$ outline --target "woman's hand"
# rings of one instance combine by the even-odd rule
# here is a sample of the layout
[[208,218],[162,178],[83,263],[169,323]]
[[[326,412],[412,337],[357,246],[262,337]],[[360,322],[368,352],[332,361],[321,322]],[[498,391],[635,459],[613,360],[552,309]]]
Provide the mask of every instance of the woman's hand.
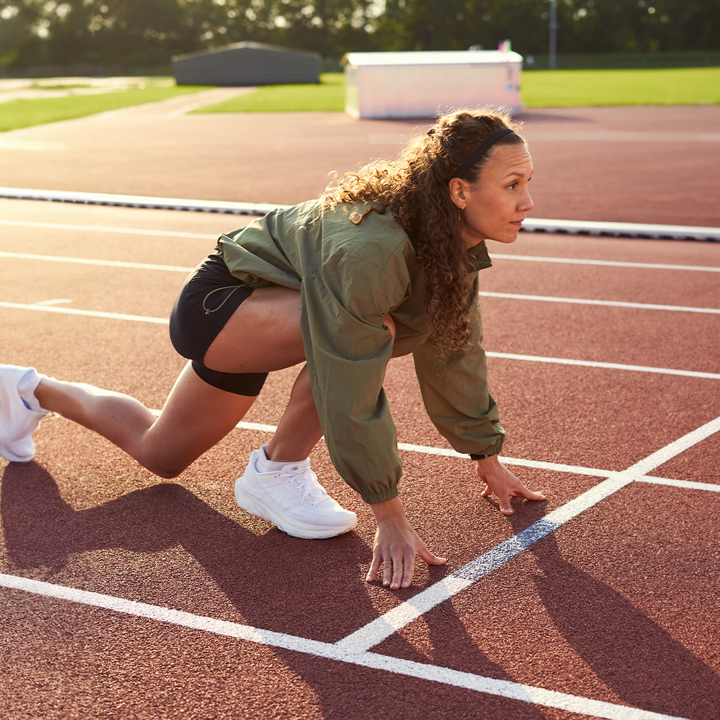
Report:
[[545,495],[528,490],[515,475],[505,468],[501,463],[497,454],[484,459],[476,461],[478,478],[487,485],[480,496],[487,497],[494,493],[497,497],[501,514],[510,515],[514,512],[510,503],[510,497],[522,497],[529,500],[545,500]]
[[440,565],[446,562],[446,558],[438,557],[429,552],[425,545],[411,526],[397,497],[392,500],[371,505],[378,525],[374,540],[373,561],[366,578],[367,583],[373,581],[381,567],[383,568],[383,585],[391,589],[408,588],[414,576],[416,555],[430,565]]

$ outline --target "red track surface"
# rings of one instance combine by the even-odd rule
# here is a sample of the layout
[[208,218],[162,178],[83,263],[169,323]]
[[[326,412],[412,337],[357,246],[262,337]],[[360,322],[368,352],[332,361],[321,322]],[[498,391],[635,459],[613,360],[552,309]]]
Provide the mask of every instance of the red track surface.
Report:
[[[488,352],[521,355],[524,359],[490,356],[490,379],[509,437],[505,453],[527,484],[548,494],[547,503],[516,503],[516,515],[506,519],[480,495],[468,460],[407,451],[401,493],[413,522],[432,550],[450,558],[446,567],[421,568],[410,590],[395,593],[365,582],[374,527],[368,509],[336,475],[321,443],[312,460],[326,488],[361,518],[357,531],[330,541],[295,540],[236,508],[231,485],[267,432],[239,428],[174,482],[160,482],[104,441],[58,417],[46,418],[36,436],[38,452],[32,464],[0,463],[2,527],[0,718],[281,718],[635,718],[630,708],[672,716],[713,720],[720,716],[718,578],[720,513],[719,424],[686,450],[639,473],[699,485],[631,483],[589,506],[501,566],[393,632],[373,634],[354,657],[340,641],[412,598],[501,544],[593,488],[720,416],[720,314],[546,301],[547,297],[720,309],[719,245],[522,235],[514,246],[490,246],[498,258],[481,276],[482,291],[530,295],[536,299],[482,298]],[[166,318],[183,271],[46,262],[9,253],[192,267],[213,247],[215,235],[245,221],[225,216],[1,201],[0,302],[27,306],[0,306],[0,355],[5,363],[33,364],[42,372],[131,393],[153,408],[159,408],[183,363],[170,348],[165,324],[34,310],[35,303],[65,299],[54,308]],[[249,118],[187,116],[153,121],[149,111],[115,115],[116,130],[102,148],[97,133],[113,116],[13,133],[11,139],[65,143],[64,151],[2,151],[3,185],[288,203],[316,193],[328,168],[349,169],[363,160],[363,137],[405,133],[408,123],[355,123],[339,115],[254,117],[254,128],[237,128]],[[717,225],[717,139],[668,142],[663,151],[631,133],[683,133],[694,116],[698,133],[716,133],[718,108],[548,111],[527,118],[536,166],[537,216]],[[401,442],[446,449],[424,414],[410,360],[391,362],[386,385]],[[246,421],[275,425],[295,373],[274,373]],[[699,267],[693,270],[529,262],[517,255]],[[562,133],[587,127],[627,138],[601,152],[592,141],[563,139]],[[690,186],[654,169],[661,160],[686,168]],[[243,163],[219,155],[220,142],[234,133],[243,141],[233,152]],[[236,624],[281,634],[243,639],[216,634],[240,632]],[[117,598],[190,613],[185,619],[138,606],[122,606]],[[689,375],[622,369],[618,365],[686,371]],[[8,589],[8,577],[49,582]],[[531,361],[527,356],[575,360],[576,365]],[[583,187],[591,159],[596,192]],[[60,587],[73,589],[66,600],[46,596]],[[531,467],[533,460],[558,466]]]

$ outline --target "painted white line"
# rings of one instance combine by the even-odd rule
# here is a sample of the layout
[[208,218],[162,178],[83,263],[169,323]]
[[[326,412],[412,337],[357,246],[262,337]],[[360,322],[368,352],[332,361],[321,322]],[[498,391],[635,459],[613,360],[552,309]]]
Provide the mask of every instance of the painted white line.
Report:
[[509,293],[482,291],[478,295],[485,297],[543,302],[589,305],[596,306],[617,307],[637,309],[701,313],[710,314],[720,314],[720,309],[710,308],[703,308],[656,304],[598,300],[550,296],[543,296]]
[[168,325],[170,321],[166,318],[156,318],[145,316],[76,309],[34,304],[25,304],[6,302],[0,302],[0,307],[11,309],[28,310],[80,316],[92,317],[115,320],[120,320],[155,324]]
[[142,229],[113,226],[105,226],[50,223],[26,221],[4,220],[0,219],[0,225],[36,228],[41,229],[76,231],[82,232],[113,233],[128,235],[135,235],[177,238],[211,240],[216,239],[217,235],[163,230]]
[[720,373],[714,373],[698,371],[690,371],[656,367],[631,365],[593,361],[576,360],[570,359],[497,352],[486,352],[487,357],[493,358],[564,365],[628,371],[654,373],[715,380],[720,379]]
[[43,301],[39,301],[36,305],[45,306],[49,306],[54,305],[71,303],[74,302],[70,299],[62,298],[56,298]]
[[188,274],[195,268],[180,266],[164,265],[132,262],[94,259],[65,257],[61,256],[47,256],[24,253],[8,252],[0,251],[0,257],[14,259],[33,260],[44,262],[51,262],[86,265],[91,266],[121,268],[159,271],[174,272]]
[[687,481],[649,476],[636,479],[640,482],[695,490],[701,490],[713,492],[720,492],[720,485],[718,484]]
[[659,450],[620,473],[616,473],[596,486],[562,506],[508,540],[493,548],[440,581],[356,631],[337,643],[340,647],[353,652],[364,652],[380,643],[400,629],[438,605],[504,565],[525,550],[572,519],[629,484],[653,470],[694,445],[720,431],[720,417],[708,423]]
[[[671,369],[577,360],[539,356],[524,355],[508,353],[488,352],[487,356],[493,358],[576,366],[653,373],[704,379],[720,379],[720,373],[714,373]],[[9,309],[43,311],[80,316],[97,317],[116,320],[127,320],[135,322],[146,322],[154,324],[169,324],[169,319],[163,318],[67,308],[51,307],[37,303],[33,304],[25,304],[0,301],[0,307],[4,307]]]
[[[596,477],[610,477],[614,472],[608,470],[540,461],[535,461],[508,457],[503,455],[502,460],[503,464],[567,473],[585,475]],[[468,460],[468,455],[459,453],[451,449],[405,443],[398,443],[398,449],[410,452],[463,459]]]
[[[211,241],[216,239],[218,235],[200,233],[110,226],[86,225],[54,223],[0,219],[0,225],[37,228],[42,229],[121,234],[175,238],[198,239]],[[644,263],[553,257],[536,256],[493,253],[490,258],[503,260],[571,264],[576,265],[618,267],[681,271],[720,272],[720,267]]]
[[622,267],[626,268],[692,271],[707,272],[720,272],[720,267],[645,263],[572,258],[519,255],[496,253],[491,253],[491,259],[500,259],[504,260],[567,264],[591,266]]
[[[502,460],[503,464],[585,476],[610,478],[623,474],[624,471],[612,471],[605,469],[546,462],[515,458],[503,455]],[[720,492],[720,485],[647,476],[635,478],[637,481],[684,488]],[[398,443],[398,449],[403,451],[468,460],[468,455],[464,455],[451,449],[405,443]],[[241,421],[236,424],[236,429],[273,433],[277,431],[278,426],[251,422]],[[156,417],[162,412],[158,409],[150,409]]]
[[[108,261],[92,259],[10,252],[0,252],[0,257],[57,262],[77,263],[92,265],[112,265],[142,269],[162,270],[176,272],[189,272],[195,269],[190,267],[170,266],[139,263],[124,263],[120,261]],[[582,265],[599,265],[639,268],[716,272],[720,272],[720,267],[686,266],[661,265],[642,263],[631,263],[553,258],[530,256],[494,255],[492,259],[526,260],[530,261],[564,263]],[[101,232],[168,237],[176,237],[211,240],[213,236],[194,233],[171,232],[135,229],[129,230],[124,230],[120,228],[106,227],[61,225],[47,223],[17,222],[0,220],[0,225],[22,225],[34,227],[42,227],[55,229],[94,230]],[[485,294],[493,296],[490,292]],[[643,308],[648,306],[640,304]]]
[[498,680],[429,664],[424,664],[369,652],[353,653],[333,644],[266,630],[167,608],[10,575],[0,574],[0,585],[5,588],[102,609],[200,631],[341,662],[471,690],[522,702],[544,706],[611,720],[684,720],[670,716],[572,695],[504,680]]

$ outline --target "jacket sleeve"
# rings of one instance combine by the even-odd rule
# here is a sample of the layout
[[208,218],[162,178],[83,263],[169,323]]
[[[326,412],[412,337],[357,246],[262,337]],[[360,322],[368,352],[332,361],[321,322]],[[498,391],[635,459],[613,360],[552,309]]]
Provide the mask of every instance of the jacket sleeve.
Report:
[[409,283],[406,263],[401,254],[382,268],[355,257],[330,258],[321,271],[303,278],[301,321],[306,355],[314,399],[330,456],[339,475],[370,504],[395,498],[402,467],[397,451],[396,429],[391,417],[383,385],[387,365],[392,353],[392,335],[383,322],[383,316],[403,299]]
[[491,455],[500,453],[506,433],[499,423],[498,407],[488,390],[486,356],[481,344],[483,333],[479,304],[476,304],[470,339],[473,348],[462,356],[446,361],[439,359],[429,339],[413,352],[416,371],[424,403],[429,416],[437,429],[457,452],[470,454]]

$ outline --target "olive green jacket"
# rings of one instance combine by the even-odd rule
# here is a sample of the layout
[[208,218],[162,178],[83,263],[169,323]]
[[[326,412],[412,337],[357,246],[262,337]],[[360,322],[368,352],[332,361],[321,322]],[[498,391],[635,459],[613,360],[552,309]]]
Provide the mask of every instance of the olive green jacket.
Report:
[[[479,307],[472,328],[472,350],[457,359],[442,362],[435,356],[425,304],[426,287],[422,267],[418,264],[412,242],[390,214],[369,213],[358,226],[348,219],[359,207],[345,204],[323,212],[316,201],[273,212],[239,230],[220,236],[217,248],[234,276],[251,288],[274,284],[301,291],[301,329],[315,403],[330,456],[340,476],[370,504],[395,498],[402,465],[398,456],[396,431],[382,386],[389,358],[412,353],[426,411],[439,431],[459,453],[498,454],[506,434],[498,422],[497,406],[488,392],[486,364]],[[484,242],[468,252],[471,272],[491,266]],[[397,327],[395,344],[382,318],[389,312]]]

